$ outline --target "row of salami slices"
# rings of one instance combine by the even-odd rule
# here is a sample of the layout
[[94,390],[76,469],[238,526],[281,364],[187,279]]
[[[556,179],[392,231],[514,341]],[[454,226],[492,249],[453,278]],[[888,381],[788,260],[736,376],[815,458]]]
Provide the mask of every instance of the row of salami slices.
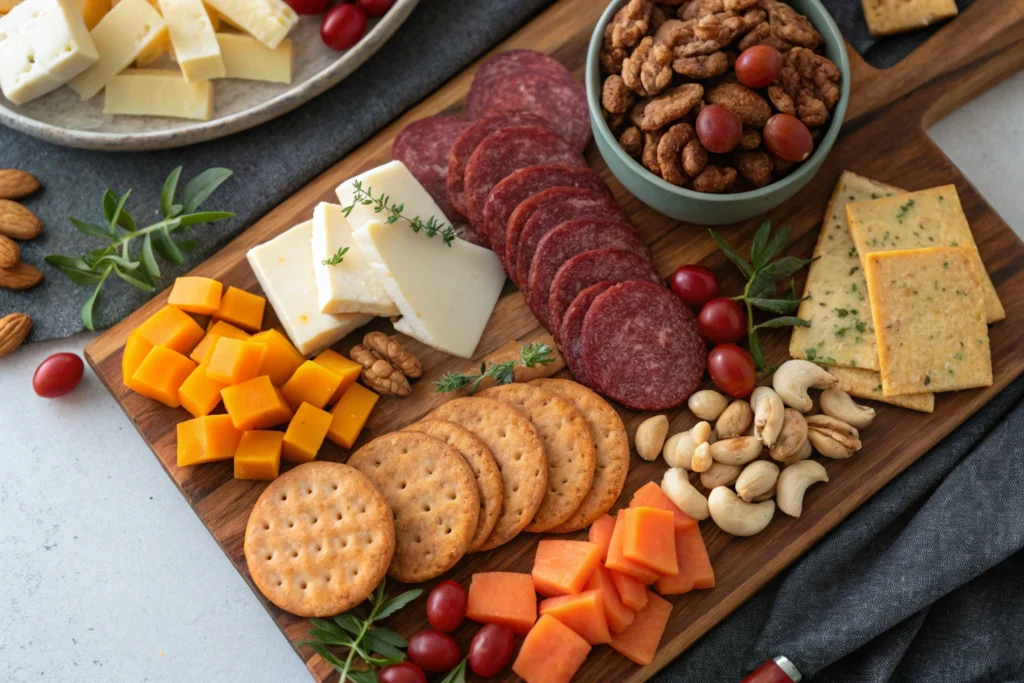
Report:
[[641,410],[661,410],[681,404],[699,385],[705,368],[705,348],[691,311],[666,288],[651,262],[650,254],[599,175],[587,167],[582,152],[591,137],[584,91],[560,62],[535,52],[514,51],[499,54],[481,65],[467,99],[467,121],[456,117],[435,117],[411,123],[395,140],[392,156],[406,164],[459,229],[462,237],[495,250],[511,279],[519,286],[536,318],[554,335],[576,379],[626,406]]

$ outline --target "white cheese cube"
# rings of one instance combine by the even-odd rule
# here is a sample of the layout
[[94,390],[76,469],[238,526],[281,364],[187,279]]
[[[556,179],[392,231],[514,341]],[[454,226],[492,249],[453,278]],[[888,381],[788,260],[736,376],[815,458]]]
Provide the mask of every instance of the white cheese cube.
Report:
[[159,9],[167,25],[176,59],[187,82],[194,82],[224,77],[226,71],[215,32],[202,0],[159,0]]
[[[340,206],[322,202],[314,210],[312,237],[312,256],[319,297],[318,302],[321,312],[330,314],[345,313],[364,313],[382,316],[398,315],[399,310],[386,293],[381,277],[370,266],[360,247],[352,237],[352,230]],[[328,260],[342,249],[347,249],[340,263],[329,264]]]
[[327,315],[319,312],[311,249],[312,221],[307,221],[292,228],[270,241],[250,249],[247,258],[263,290],[291,341],[302,354],[308,356],[318,352],[340,340],[354,330],[370,321],[372,316],[360,314]]
[[231,23],[252,36],[271,49],[275,49],[285,38],[298,21],[298,15],[289,5],[281,0],[208,0],[207,4],[213,8]]
[[212,117],[214,105],[214,86],[208,81],[189,83],[176,71],[153,69],[128,69],[111,80],[106,86],[104,114],[159,116],[205,121]]
[[355,202],[356,184],[360,184],[363,192],[371,194],[375,198],[385,195],[389,196],[391,204],[402,204],[402,214],[410,219],[418,216],[424,224],[433,216],[440,222],[448,223],[445,215],[428,193],[401,161],[392,161],[358,175],[342,183],[336,190],[341,206],[347,207],[355,203],[348,217],[349,222],[353,230],[357,230],[365,224],[373,220],[385,221],[388,215],[387,211],[379,211],[375,203],[367,204]]
[[226,71],[224,77],[228,78],[290,84],[292,80],[293,70],[293,47],[291,39],[285,39],[274,49],[269,48],[250,36],[235,34],[218,33],[216,37],[219,44]]

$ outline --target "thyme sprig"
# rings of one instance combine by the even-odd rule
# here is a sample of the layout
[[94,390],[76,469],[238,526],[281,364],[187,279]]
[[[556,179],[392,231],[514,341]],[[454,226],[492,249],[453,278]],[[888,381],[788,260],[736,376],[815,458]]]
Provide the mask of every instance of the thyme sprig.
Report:
[[435,393],[445,393],[457,391],[470,386],[468,394],[474,394],[482,381],[488,377],[493,379],[497,385],[509,384],[515,380],[515,369],[518,364],[528,368],[553,363],[555,359],[550,346],[539,342],[534,342],[521,347],[520,358],[498,363],[481,363],[479,374],[468,374],[453,372],[446,373],[434,382],[435,388]]
[[328,258],[321,261],[321,265],[330,266],[337,265],[342,263],[346,254],[349,250],[349,247],[340,247],[335,253]]
[[428,237],[441,236],[447,246],[451,246],[457,236],[453,226],[431,215],[425,222],[418,216],[410,217],[404,214],[404,203],[393,203],[390,196],[383,193],[374,197],[372,187],[367,187],[364,191],[362,181],[356,180],[353,184],[353,203],[342,208],[342,213],[347,218],[356,205],[373,206],[374,213],[387,213],[386,224],[392,224],[401,219],[408,222],[413,231],[417,233],[421,231]]

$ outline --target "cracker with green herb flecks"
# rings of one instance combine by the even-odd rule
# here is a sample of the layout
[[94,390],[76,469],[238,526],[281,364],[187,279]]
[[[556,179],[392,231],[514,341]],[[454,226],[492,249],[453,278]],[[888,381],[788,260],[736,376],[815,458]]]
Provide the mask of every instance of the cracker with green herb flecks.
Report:
[[969,246],[875,252],[867,255],[865,269],[880,359],[883,394],[888,396],[967,389],[992,385],[992,368],[984,302],[984,286],[976,251]]
[[852,396],[881,402],[904,408],[930,413],[934,411],[935,399],[933,392],[893,396],[885,396],[882,390],[881,375],[877,372],[858,368],[839,366],[827,366],[826,369],[840,381],[838,387]]
[[862,0],[865,19],[870,33],[874,36],[890,35],[922,28],[937,22],[958,15],[958,10],[955,0]]

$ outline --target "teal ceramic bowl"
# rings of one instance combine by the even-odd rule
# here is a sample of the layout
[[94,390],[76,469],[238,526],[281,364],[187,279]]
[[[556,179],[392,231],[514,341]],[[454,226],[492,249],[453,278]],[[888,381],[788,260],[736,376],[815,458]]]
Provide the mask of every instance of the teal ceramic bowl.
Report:
[[645,203],[659,212],[679,220],[704,225],[719,225],[739,222],[768,212],[793,196],[807,184],[820,168],[838,136],[846,110],[850,93],[850,67],[843,38],[833,19],[818,0],[786,0],[794,9],[806,15],[824,38],[824,55],[836,64],[842,74],[841,95],[828,128],[812,155],[787,176],[763,188],[734,194],[707,194],[675,186],[650,172],[623,151],[604,120],[601,105],[602,82],[599,59],[605,27],[615,13],[628,0],[612,0],[593,31],[588,51],[586,67],[586,89],[593,133],[599,150],[611,171],[626,188]]

